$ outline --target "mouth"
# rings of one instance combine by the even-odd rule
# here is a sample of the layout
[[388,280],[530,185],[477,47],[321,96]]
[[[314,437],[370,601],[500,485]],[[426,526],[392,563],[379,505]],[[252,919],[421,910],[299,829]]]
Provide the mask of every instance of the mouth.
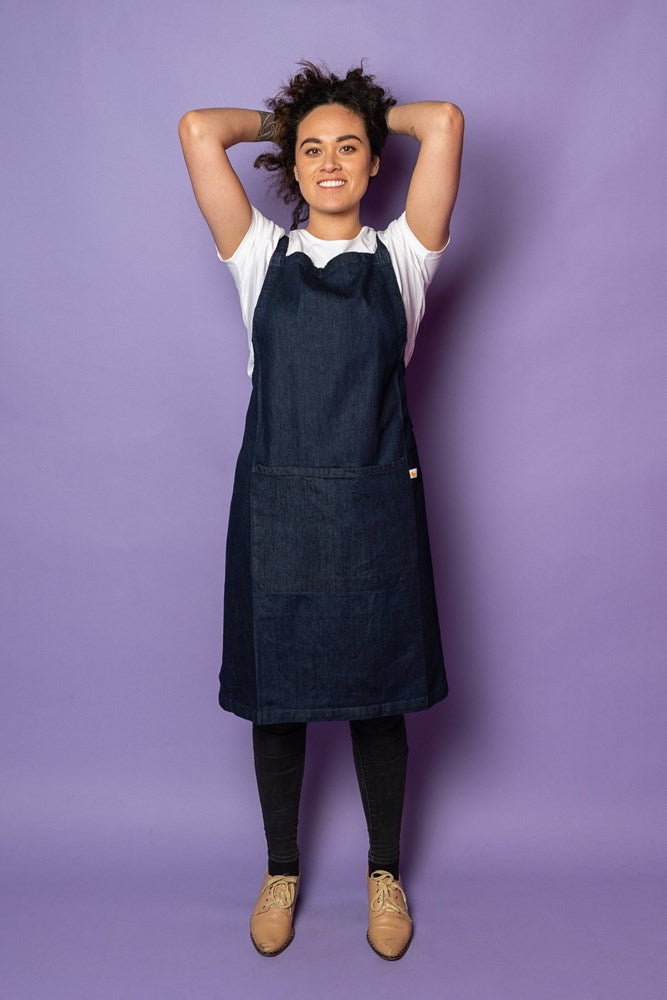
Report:
[[318,186],[324,188],[338,188],[344,186],[347,182],[344,180],[322,180],[317,182]]

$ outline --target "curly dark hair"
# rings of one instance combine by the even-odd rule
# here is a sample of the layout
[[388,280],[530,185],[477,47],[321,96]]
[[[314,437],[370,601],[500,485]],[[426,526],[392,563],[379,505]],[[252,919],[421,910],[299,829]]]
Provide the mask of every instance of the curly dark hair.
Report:
[[364,73],[362,58],[360,66],[349,70],[344,78],[337,76],[324,65],[320,67],[308,60],[299,60],[297,64],[304,67],[303,71],[296,74],[281,89],[276,96],[266,100],[265,105],[274,115],[274,142],[279,148],[279,153],[266,152],[258,156],[254,162],[254,167],[279,172],[272,185],[285,204],[296,201],[293,211],[291,229],[295,229],[306,217],[306,202],[301,193],[293,171],[296,157],[296,139],[299,124],[304,117],[317,107],[327,104],[340,104],[359,115],[363,120],[373,155],[380,155],[388,134],[386,112],[397,102],[387,89],[376,84],[374,75]]

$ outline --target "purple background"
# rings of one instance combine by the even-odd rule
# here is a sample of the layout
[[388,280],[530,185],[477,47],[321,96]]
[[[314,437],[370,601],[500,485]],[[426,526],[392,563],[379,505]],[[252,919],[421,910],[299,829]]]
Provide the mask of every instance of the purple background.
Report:
[[[448,996],[462,1000],[661,1000],[665,995],[662,959],[665,875],[665,374],[665,8],[663,3],[379,2],[334,5],[117,2],[11,3],[2,5],[3,225],[2,492],[3,997],[95,1000],[235,997]],[[265,865],[265,844],[252,764],[249,723],[217,708],[226,518],[250,388],[246,337],[234,286],[194,201],[177,134],[178,119],[189,108],[222,105],[259,108],[303,58],[324,59],[340,73],[362,58],[399,100],[449,99],[467,116],[462,176],[448,251],[434,282],[407,377],[410,405],[422,456],[450,695],[431,711],[408,715],[410,763],[402,842],[402,873],[415,923],[415,940],[401,963],[382,962],[365,943],[367,838],[346,723],[311,723],[301,812],[302,893],[293,945],[272,963],[255,954],[247,926]],[[391,136],[363,221],[381,227],[402,210],[417,144]],[[230,153],[254,204],[285,226],[290,215],[251,164],[261,147],[244,144]]]

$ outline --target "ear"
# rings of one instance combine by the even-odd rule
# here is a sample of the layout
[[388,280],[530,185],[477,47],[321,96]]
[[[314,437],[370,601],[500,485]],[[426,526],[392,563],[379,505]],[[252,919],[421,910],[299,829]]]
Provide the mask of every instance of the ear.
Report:
[[299,179],[298,174],[298,169],[296,165],[295,164],[293,168],[294,174],[294,176],[298,184]]
[[374,176],[378,173],[380,164],[380,157],[376,155],[371,158],[371,168],[369,176]]

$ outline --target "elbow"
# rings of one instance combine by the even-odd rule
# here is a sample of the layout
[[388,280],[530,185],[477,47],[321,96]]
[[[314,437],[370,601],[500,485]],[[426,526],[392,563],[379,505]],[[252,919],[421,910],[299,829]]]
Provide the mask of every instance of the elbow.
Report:
[[178,125],[178,132],[180,137],[188,136],[192,137],[198,135],[201,130],[201,121],[199,116],[197,110],[189,110],[180,118]]
[[464,124],[464,116],[462,110],[456,104],[446,101],[441,102],[441,114],[443,122],[447,127],[463,128]]
[[427,128],[425,129],[423,138],[427,137],[449,142],[454,135],[463,133],[464,118],[461,109],[456,105],[447,101],[433,101],[430,105],[430,111]]

